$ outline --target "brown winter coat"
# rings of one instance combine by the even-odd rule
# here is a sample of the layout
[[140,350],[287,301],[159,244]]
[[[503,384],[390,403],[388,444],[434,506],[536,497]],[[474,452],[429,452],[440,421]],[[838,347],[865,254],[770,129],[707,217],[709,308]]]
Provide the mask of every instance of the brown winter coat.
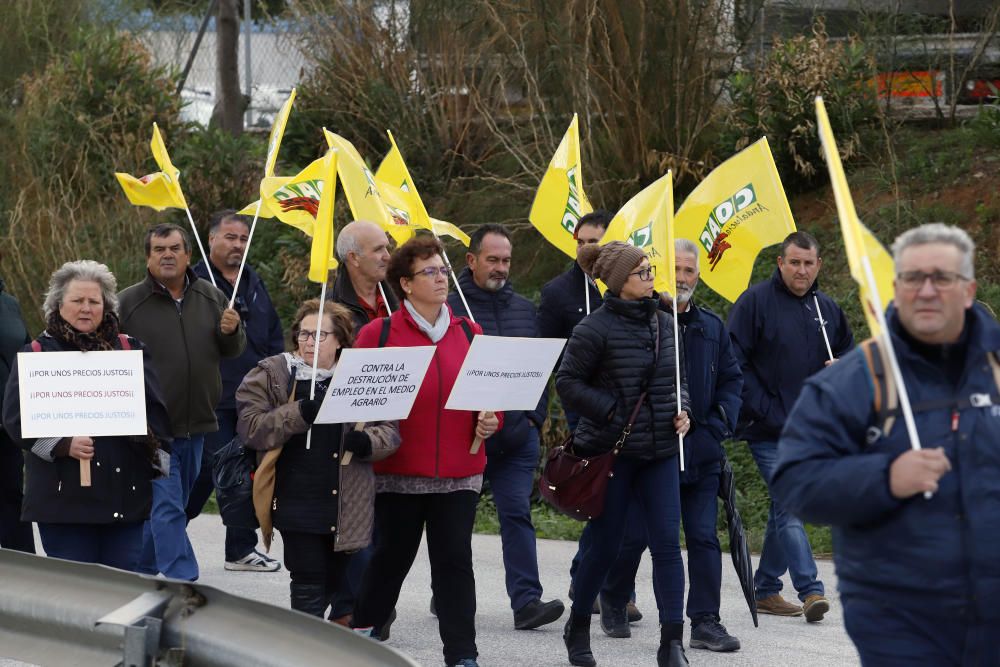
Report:
[[[289,401],[290,374],[284,356],[276,355],[262,360],[246,376],[236,393],[238,415],[237,432],[249,448],[257,450],[259,465],[254,477],[254,504],[266,548],[270,546],[272,530],[271,512],[274,502],[276,466],[280,466],[280,454],[283,446],[294,436],[306,433],[309,425],[302,416],[298,400]],[[349,464],[335,467],[339,472],[335,534],[335,550],[340,551],[354,551],[370,544],[372,534],[375,492],[372,462],[388,457],[396,451],[400,442],[397,422],[369,422],[362,428],[371,438],[372,456],[363,460],[353,456]],[[332,448],[333,458],[342,462],[344,455],[342,439]],[[354,428],[356,424],[344,424],[344,429]],[[328,501],[329,496],[316,501]]]

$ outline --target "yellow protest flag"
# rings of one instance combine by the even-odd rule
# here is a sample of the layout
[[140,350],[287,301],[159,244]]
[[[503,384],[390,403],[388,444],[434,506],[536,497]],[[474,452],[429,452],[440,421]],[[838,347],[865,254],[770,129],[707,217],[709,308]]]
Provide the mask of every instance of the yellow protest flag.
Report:
[[547,240],[570,257],[575,259],[577,245],[573,236],[576,225],[580,217],[594,210],[586,196],[584,189],[577,114],[573,119],[557,149],[538,187],[529,215],[530,222]]
[[371,220],[395,238],[397,243],[403,243],[414,234],[408,219],[396,211],[391,211],[381,196],[374,176],[353,144],[343,137],[324,128],[324,133],[329,147],[338,149],[338,176],[355,219]]
[[815,101],[819,135],[829,171],[851,275],[858,284],[861,303],[871,335],[878,336],[883,333],[882,320],[883,309],[893,295],[894,263],[886,250],[860,222],[849,189],[832,130],[822,98],[818,96]]
[[308,277],[310,281],[323,284],[327,282],[330,270],[336,265],[330,261],[334,255],[334,206],[338,161],[338,151],[330,150],[320,159],[322,184],[313,230],[310,257],[310,264]]
[[715,168],[688,196],[676,214],[676,236],[694,241],[698,244],[701,281],[732,303],[748,286],[755,260],[762,249],[782,241],[790,233],[797,230],[766,138],[763,138]]
[[116,172],[115,176],[132,205],[150,207],[160,211],[170,208],[186,209],[187,205],[179,181],[179,171],[171,162],[157,125],[153,123],[153,134],[150,145],[153,157],[161,171],[138,178],[122,172]]
[[654,287],[657,291],[674,295],[676,291],[672,177],[673,173],[669,172],[645,188],[626,203],[612,219],[603,238],[603,242],[622,241],[643,249],[646,253],[656,273]]
[[422,201],[398,147],[391,132],[387,131],[391,146],[389,151],[383,159],[375,173],[375,178],[380,192],[387,203],[408,213],[410,224],[423,229],[432,230],[431,219]]
[[274,120],[269,137],[268,144],[267,157],[265,167],[265,177],[270,177],[274,175],[274,171],[281,142],[287,122],[296,94],[296,89],[293,88],[289,96],[280,109]]

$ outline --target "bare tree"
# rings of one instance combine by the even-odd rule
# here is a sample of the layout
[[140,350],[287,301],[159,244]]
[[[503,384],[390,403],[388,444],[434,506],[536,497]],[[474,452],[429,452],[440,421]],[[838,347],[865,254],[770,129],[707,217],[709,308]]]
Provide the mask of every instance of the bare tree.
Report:
[[210,123],[210,127],[217,127],[235,136],[241,135],[243,128],[243,116],[248,103],[241,91],[238,66],[239,25],[238,0],[219,0],[216,28],[216,56],[217,60],[216,83],[217,100]]

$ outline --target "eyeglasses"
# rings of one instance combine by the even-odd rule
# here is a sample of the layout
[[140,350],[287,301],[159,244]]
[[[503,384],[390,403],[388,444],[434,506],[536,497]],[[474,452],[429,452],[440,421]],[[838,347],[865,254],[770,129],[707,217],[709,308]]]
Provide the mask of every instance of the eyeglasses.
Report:
[[333,332],[320,330],[321,331],[316,332],[304,330],[300,330],[297,335],[297,341],[304,343],[311,339],[317,339],[321,343],[325,341],[329,335],[333,335]]
[[940,290],[946,290],[952,288],[960,281],[966,281],[970,279],[956,272],[944,271],[935,271],[932,273],[927,273],[918,270],[901,272],[897,274],[897,281],[899,286],[907,290],[913,291],[920,290],[929,278],[934,288]]
[[654,266],[651,265],[637,271],[627,275],[634,275],[638,276],[640,280],[649,280],[655,277],[656,271]]
[[442,266],[438,267],[430,266],[419,271],[413,272],[412,277],[420,275],[424,276],[430,279],[434,279],[438,275],[446,277],[450,274],[450,270],[448,266]]

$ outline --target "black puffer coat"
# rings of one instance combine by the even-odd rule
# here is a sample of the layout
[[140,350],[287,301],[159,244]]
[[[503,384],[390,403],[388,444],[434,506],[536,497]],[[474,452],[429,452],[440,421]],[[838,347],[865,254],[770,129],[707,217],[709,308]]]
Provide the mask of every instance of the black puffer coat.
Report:
[[[556,378],[557,389],[567,408],[582,415],[574,437],[575,453],[588,456],[609,451],[619,438],[642,390],[648,393],[620,455],[628,458],[646,460],[667,458],[678,454],[678,440],[673,423],[677,408],[675,381],[675,355],[672,316],[657,309],[658,296],[639,300],[624,300],[609,293],[600,307],[576,326],[567,344]],[[682,409],[690,410],[682,356]],[[655,323],[659,328],[659,360],[654,362]]]

